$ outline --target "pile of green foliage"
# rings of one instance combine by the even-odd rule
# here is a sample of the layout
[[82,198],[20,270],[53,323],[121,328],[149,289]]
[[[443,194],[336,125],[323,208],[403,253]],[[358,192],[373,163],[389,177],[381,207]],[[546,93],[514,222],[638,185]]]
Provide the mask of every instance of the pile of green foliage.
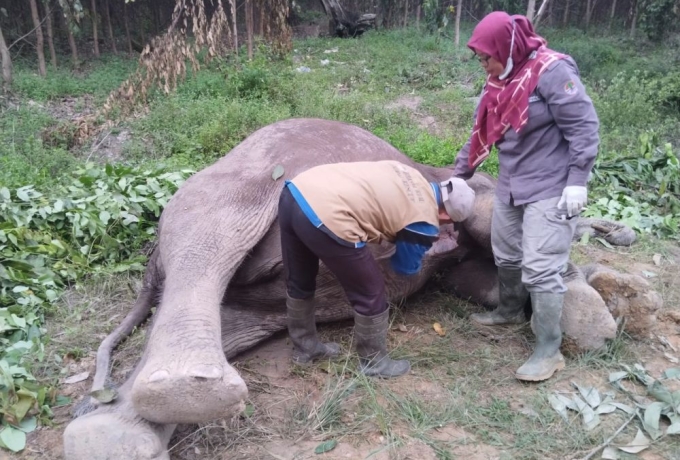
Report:
[[100,272],[141,271],[146,258],[141,250],[155,235],[155,225],[162,208],[191,171],[169,172],[163,169],[145,170],[119,165],[108,165],[103,169],[90,164],[76,171],[74,182],[45,196],[30,185],[13,190],[4,187],[0,188],[0,412],[4,428],[0,433],[0,444],[14,451],[24,449],[25,433],[35,428],[37,417],[51,415],[50,406],[59,403],[55,389],[36,380],[29,370],[31,362],[43,359],[42,326],[44,316],[68,285],[90,274]]

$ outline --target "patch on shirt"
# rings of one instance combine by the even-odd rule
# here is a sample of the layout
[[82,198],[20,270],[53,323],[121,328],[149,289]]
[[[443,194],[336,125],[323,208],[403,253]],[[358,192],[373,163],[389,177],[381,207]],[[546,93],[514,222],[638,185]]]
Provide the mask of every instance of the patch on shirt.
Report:
[[565,83],[564,88],[565,93],[570,94],[576,94],[578,90],[573,80],[569,80],[569,81]]
[[529,104],[530,103],[538,102],[542,100],[540,96],[536,95],[531,95],[528,100]]

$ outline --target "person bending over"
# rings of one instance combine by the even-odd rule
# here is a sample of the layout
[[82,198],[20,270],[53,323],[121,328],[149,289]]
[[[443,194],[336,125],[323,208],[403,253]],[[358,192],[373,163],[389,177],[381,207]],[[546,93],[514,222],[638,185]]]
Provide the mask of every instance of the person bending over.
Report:
[[393,360],[387,355],[386,344],[389,316],[384,276],[366,244],[386,241],[395,244],[396,249],[390,260],[391,268],[398,274],[408,276],[420,272],[423,257],[439,235],[439,224],[463,221],[472,213],[475,193],[462,179],[453,178],[441,183],[431,183],[416,169],[395,161],[378,161],[329,164],[311,168],[286,183],[279,200],[279,220],[283,261],[286,279],[288,331],[294,345],[293,362],[304,365],[315,359],[336,356],[340,351],[339,344],[319,342],[314,316],[316,281],[320,259],[336,277],[354,310],[356,350],[360,359],[360,370],[364,375],[388,378],[402,375],[410,371],[408,360]]

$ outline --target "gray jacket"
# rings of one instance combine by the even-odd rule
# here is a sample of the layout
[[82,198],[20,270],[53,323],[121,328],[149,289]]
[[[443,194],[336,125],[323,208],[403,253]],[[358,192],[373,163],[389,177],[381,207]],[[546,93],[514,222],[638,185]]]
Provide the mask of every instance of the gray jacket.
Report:
[[[499,199],[506,204],[519,205],[560,196],[565,186],[572,185],[585,186],[597,154],[599,142],[599,121],[592,102],[580,80],[576,63],[569,57],[556,62],[540,76],[537,88],[529,98],[529,118],[520,135],[511,127],[497,144],[500,168],[496,193]],[[470,143],[470,139],[456,156],[454,174],[465,179],[471,177],[475,171],[468,166]]]

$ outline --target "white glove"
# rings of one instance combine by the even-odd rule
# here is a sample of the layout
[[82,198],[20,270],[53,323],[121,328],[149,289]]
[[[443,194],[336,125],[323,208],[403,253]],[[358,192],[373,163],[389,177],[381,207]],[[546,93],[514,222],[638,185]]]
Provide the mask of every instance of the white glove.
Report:
[[560,209],[566,208],[568,212],[568,216],[571,217],[581,212],[587,203],[587,188],[584,186],[566,186],[563,191],[561,198],[557,206]]

